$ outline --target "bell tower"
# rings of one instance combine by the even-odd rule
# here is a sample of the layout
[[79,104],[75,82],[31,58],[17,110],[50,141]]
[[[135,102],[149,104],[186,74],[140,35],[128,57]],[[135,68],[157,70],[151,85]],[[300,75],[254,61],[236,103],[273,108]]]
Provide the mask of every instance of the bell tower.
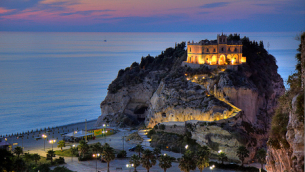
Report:
[[218,33],[217,38],[218,45],[219,44],[227,44],[227,36],[225,35],[223,35],[223,32],[220,36]]

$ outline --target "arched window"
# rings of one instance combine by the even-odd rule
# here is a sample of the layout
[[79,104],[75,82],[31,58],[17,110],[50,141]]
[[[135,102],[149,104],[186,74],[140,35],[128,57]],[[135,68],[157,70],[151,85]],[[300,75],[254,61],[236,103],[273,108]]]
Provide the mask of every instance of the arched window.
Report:
[[190,48],[190,53],[191,51],[191,46]]
[[209,52],[209,49],[207,47],[207,52]]
[[215,47],[213,51],[214,52],[216,52]]
[[222,50],[223,53],[224,49],[223,46],[221,50]]
[[236,47],[234,51],[237,52],[237,48]]
[[222,38],[220,38],[219,40],[220,44],[222,42]]

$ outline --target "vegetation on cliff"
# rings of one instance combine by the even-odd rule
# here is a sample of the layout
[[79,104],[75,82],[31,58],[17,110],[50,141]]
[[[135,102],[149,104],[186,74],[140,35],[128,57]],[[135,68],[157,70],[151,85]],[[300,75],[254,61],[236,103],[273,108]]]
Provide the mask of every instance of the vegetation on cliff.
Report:
[[[183,42],[179,44],[174,48],[168,48],[163,52],[159,55],[155,57],[153,57],[149,55],[145,57],[142,57],[141,60],[140,64],[136,62],[134,62],[131,66],[124,69],[121,69],[118,73],[117,78],[109,85],[108,89],[110,93],[115,93],[123,87],[127,86],[128,85],[133,85],[141,83],[147,74],[152,71],[161,70],[170,71],[172,67],[177,65],[178,62],[180,62],[179,66],[184,59],[185,61],[186,55],[185,46],[185,42]],[[159,82],[163,77],[165,77],[167,73],[165,71],[164,74],[156,78]]]
[[[279,105],[277,109],[275,114],[272,119],[270,136],[268,141],[268,145],[275,149],[285,148],[289,148],[290,146],[286,139],[287,126],[289,121],[289,113],[292,112],[292,105],[291,103],[294,96],[298,95],[298,96],[296,100],[296,111],[298,118],[299,121],[304,122],[304,91],[301,87],[302,82],[301,79],[302,75],[301,56],[302,44],[300,44],[298,49],[299,53],[297,53],[295,57],[297,61],[295,74],[294,73],[288,77],[287,83],[289,87],[286,91],[284,95],[279,99]],[[302,37],[304,37],[305,33],[303,33]]]

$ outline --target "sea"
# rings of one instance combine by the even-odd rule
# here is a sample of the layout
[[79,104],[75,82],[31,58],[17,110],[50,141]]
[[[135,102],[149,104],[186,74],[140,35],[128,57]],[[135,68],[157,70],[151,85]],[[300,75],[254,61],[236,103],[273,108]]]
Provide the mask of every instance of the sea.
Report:
[[[203,39],[216,39],[218,32],[153,33],[149,32],[138,33],[86,32],[0,32],[0,135],[9,134],[48,127],[52,127],[81,122],[97,119],[100,115],[100,104],[104,99],[107,94],[107,87],[116,77],[119,70],[128,67],[134,62],[140,62],[141,57],[149,55],[156,56],[169,47],[174,47],[176,43],[191,41],[197,42]],[[278,67],[278,72],[286,82],[289,75],[294,72],[296,62],[295,57],[299,43],[295,38],[298,32],[245,32],[239,33],[241,37],[248,36],[250,40],[263,41],[266,49],[271,54],[276,58]]]

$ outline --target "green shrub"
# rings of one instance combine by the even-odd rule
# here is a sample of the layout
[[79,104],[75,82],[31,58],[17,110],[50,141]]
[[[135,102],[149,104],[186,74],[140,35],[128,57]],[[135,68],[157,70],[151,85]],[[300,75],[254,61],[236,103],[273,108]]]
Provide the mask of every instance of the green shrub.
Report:
[[166,126],[164,124],[160,124],[159,127],[159,129],[164,130],[165,130]]
[[78,159],[79,161],[83,161],[92,160],[93,158],[91,154],[85,154],[85,156],[79,156]]
[[154,129],[158,129],[158,125],[156,125],[155,124]]
[[150,138],[152,138],[150,137],[154,134],[156,134],[156,133],[155,129],[150,130],[147,134],[147,137]]
[[124,150],[120,151],[117,155],[117,158],[126,158],[127,154],[128,153]]
[[63,157],[59,157],[59,158],[54,160],[55,163],[58,164],[64,164],[65,162],[64,158]]

